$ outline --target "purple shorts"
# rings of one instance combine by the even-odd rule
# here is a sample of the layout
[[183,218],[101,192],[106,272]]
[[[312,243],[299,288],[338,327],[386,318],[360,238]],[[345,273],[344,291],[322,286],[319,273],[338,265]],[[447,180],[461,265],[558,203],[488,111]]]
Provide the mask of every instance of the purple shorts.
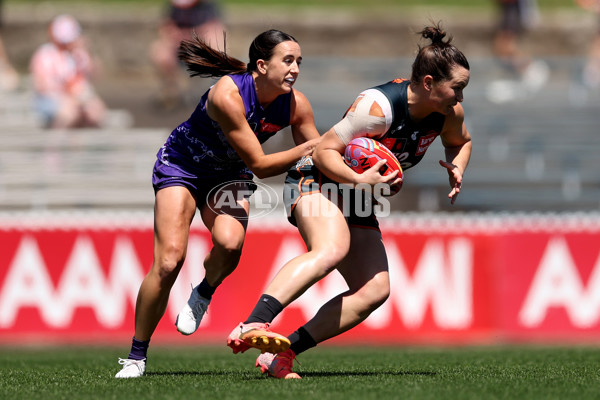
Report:
[[164,188],[174,186],[180,186],[187,187],[196,200],[198,209],[207,203],[207,197],[216,188],[230,182],[235,182],[238,187],[243,183],[244,189],[254,193],[257,187],[253,180],[252,174],[242,171],[218,177],[220,178],[200,176],[188,172],[177,166],[167,165],[157,160],[153,170],[152,182],[155,193]]

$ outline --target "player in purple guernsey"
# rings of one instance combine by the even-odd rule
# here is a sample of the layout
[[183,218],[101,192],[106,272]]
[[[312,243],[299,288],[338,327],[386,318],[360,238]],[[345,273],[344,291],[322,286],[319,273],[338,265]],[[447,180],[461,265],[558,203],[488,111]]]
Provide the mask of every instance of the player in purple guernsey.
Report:
[[[187,66],[191,76],[221,77],[204,95],[190,118],[175,128],[158,154],[153,173],[153,184],[155,192],[155,229],[154,262],[139,288],[135,314],[135,331],[128,359],[118,360],[123,366],[116,378],[133,378],[142,376],[145,372],[147,351],[150,339],[166,309],[171,288],[184,262],[190,225],[198,208],[203,222],[211,233],[213,246],[204,261],[205,279],[192,292],[188,301],[177,317],[176,327],[183,334],[188,335],[196,331],[218,285],[235,270],[240,258],[249,216],[249,196],[254,190],[253,175],[263,178],[282,174],[302,157],[310,154],[320,139],[315,126],[312,108],[303,94],[292,88],[298,76],[302,58],[299,44],[292,36],[277,30],[269,30],[257,36],[251,44],[249,54],[250,62],[246,64],[215,49],[196,37],[180,44],[179,57]],[[288,125],[297,147],[271,154],[265,154],[260,144]],[[271,332],[266,324],[256,324],[252,328],[256,334],[276,341],[288,339]],[[227,191],[236,204],[220,204],[217,198],[217,189]]]
[[[203,96],[190,118],[173,130],[167,141],[158,153],[158,162],[169,165],[177,165],[214,175],[230,175],[232,171],[239,171],[248,174],[252,174],[240,156],[229,142],[219,124],[209,117],[207,110],[207,102],[209,91]],[[290,125],[290,112],[292,92],[278,96],[265,110],[260,104],[252,75],[247,73],[239,75],[228,75],[238,89],[244,105],[247,123],[254,133],[259,142],[263,143],[282,129]]]

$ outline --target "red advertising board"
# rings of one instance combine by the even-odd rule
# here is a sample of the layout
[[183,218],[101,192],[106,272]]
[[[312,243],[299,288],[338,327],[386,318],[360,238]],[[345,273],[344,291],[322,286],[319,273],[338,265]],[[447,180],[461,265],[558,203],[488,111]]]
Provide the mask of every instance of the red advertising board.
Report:
[[[569,216],[424,216],[387,218],[381,225],[390,268],[391,294],[388,301],[359,326],[335,339],[335,343],[485,343],[531,341],[593,341],[600,333],[600,219],[597,215]],[[0,230],[0,343],[98,341],[127,343],[133,334],[134,306],[138,288],[152,261],[153,230],[150,216],[87,216],[41,219],[3,218]],[[168,309],[153,338],[153,342],[222,343],[233,327],[247,316],[270,279],[286,261],[306,251],[299,234],[289,225],[279,222],[250,224],[241,262],[237,269],[218,289],[198,332],[189,337],[180,336],[173,325],[177,312],[187,299],[192,285],[199,283],[203,276],[202,261],[211,247],[210,236],[202,226],[193,225],[186,262],[171,294]],[[273,325],[279,333],[291,333],[311,317],[326,300],[347,289],[343,280],[335,271],[286,308]]]

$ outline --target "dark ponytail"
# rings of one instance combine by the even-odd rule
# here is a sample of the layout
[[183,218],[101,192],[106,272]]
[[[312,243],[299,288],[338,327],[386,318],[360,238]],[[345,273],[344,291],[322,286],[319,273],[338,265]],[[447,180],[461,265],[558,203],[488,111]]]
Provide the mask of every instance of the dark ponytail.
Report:
[[235,58],[228,56],[225,52],[214,49],[198,37],[194,31],[192,40],[183,40],[180,45],[178,53],[179,59],[187,65],[190,76],[213,77],[218,77],[230,74],[238,74],[249,72],[256,71],[257,67],[257,62],[260,58],[266,61],[271,59],[273,55],[273,49],[280,43],[287,41],[298,42],[293,36],[278,30],[272,29],[259,34],[250,45],[249,54],[249,63],[247,64]]
[[194,31],[191,40],[183,40],[180,44],[178,55],[180,60],[186,64],[189,73],[191,77],[197,76],[204,77],[220,77],[229,74],[240,74],[246,72],[247,67],[245,63],[233,57],[228,56],[225,51],[220,51],[211,47],[204,41],[197,36]]
[[413,63],[412,68],[411,83],[419,83],[423,77],[427,75],[432,75],[435,81],[446,80],[451,78],[450,74],[452,67],[459,65],[470,71],[469,64],[464,54],[453,45],[451,44],[452,36],[445,40],[446,32],[441,29],[439,23],[433,26],[425,27],[422,31],[418,32],[423,38],[431,40],[431,44],[423,47],[419,46],[418,54]]

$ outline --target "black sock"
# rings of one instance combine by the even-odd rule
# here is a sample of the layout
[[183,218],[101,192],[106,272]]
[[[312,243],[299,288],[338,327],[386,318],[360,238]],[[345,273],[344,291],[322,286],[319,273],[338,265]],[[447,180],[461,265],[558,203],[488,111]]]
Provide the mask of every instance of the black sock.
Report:
[[244,323],[261,322],[265,323],[269,323],[283,310],[283,306],[281,304],[277,299],[272,296],[265,294],[263,294],[257,303],[255,307],[249,317]]
[[200,295],[201,296],[209,300],[210,300],[215,292],[217,287],[213,287],[208,284],[206,278],[204,278],[202,282],[198,285],[197,290],[197,291]]
[[297,355],[313,347],[317,346],[317,343],[312,337],[309,333],[304,327],[300,327],[298,330],[293,333],[288,337],[291,343],[290,349]]
[[140,360],[146,359],[148,349],[150,340],[146,341],[139,341],[133,337],[131,350],[128,357],[129,359]]

